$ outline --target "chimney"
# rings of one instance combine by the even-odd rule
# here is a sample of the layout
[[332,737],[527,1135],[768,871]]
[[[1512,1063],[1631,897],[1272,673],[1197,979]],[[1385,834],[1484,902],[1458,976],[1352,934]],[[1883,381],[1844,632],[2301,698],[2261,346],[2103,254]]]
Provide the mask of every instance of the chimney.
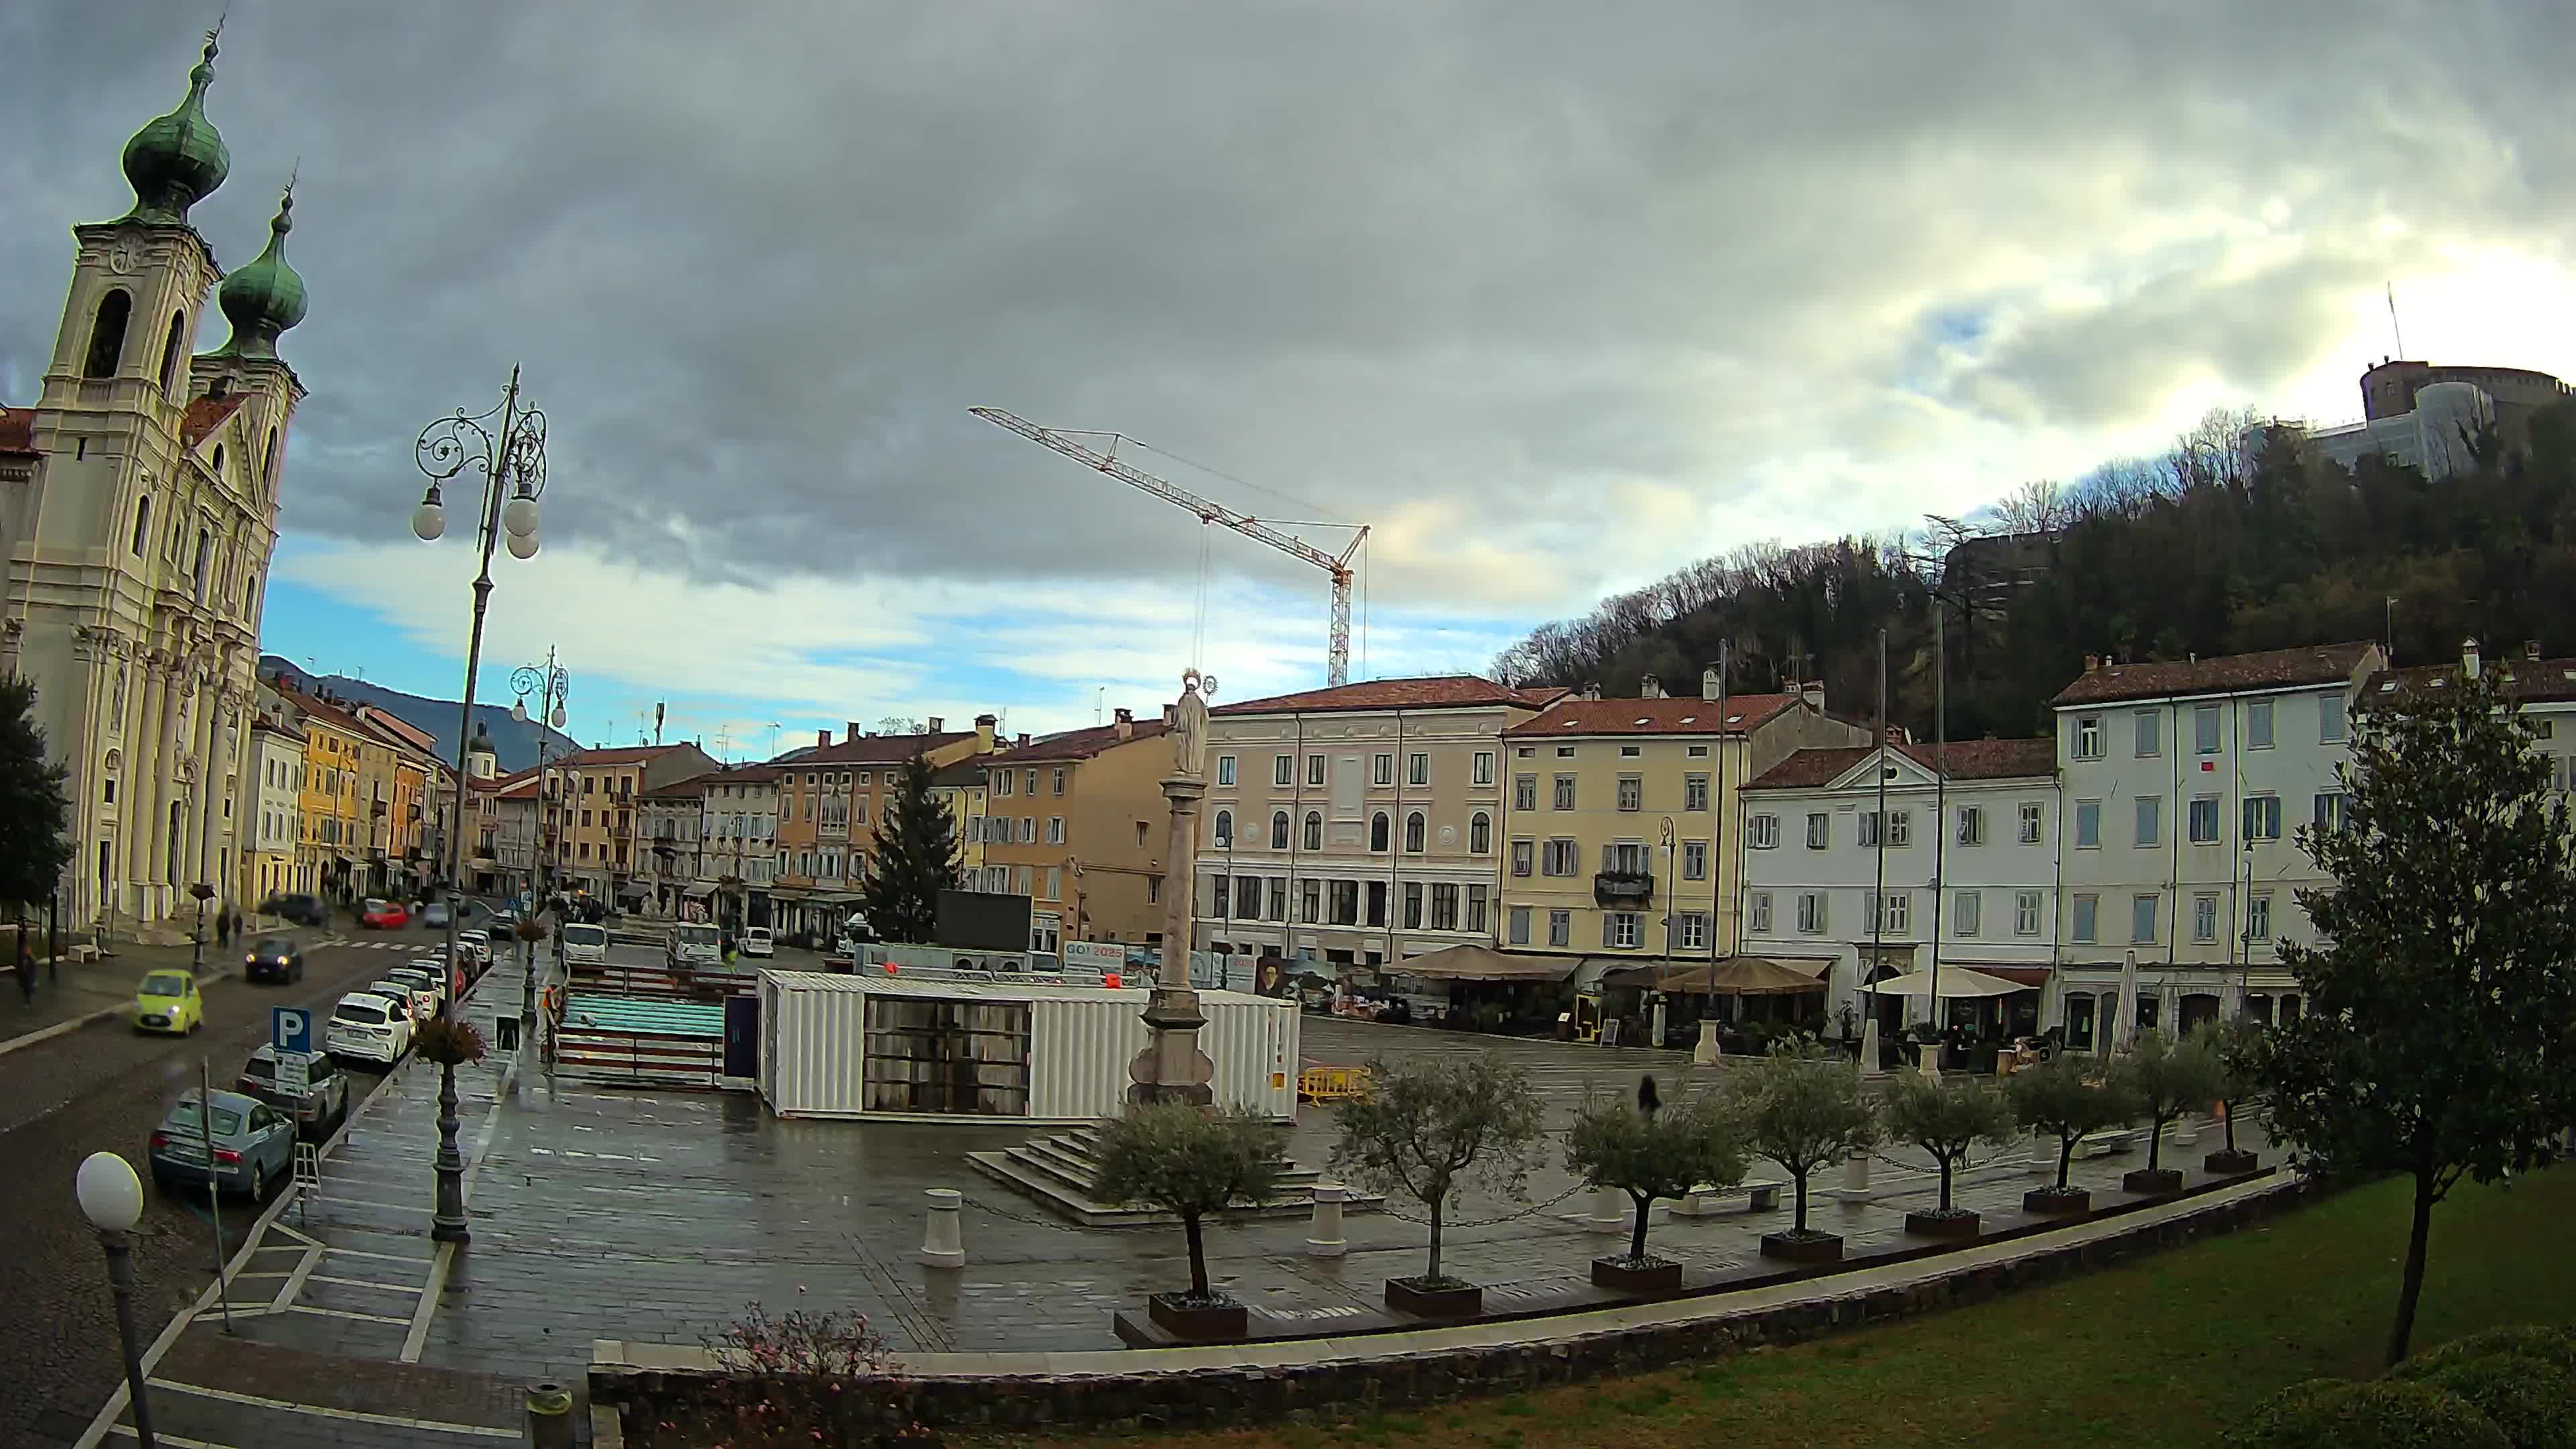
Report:
[[2479,643],[2473,636],[2464,640],[2462,647],[2462,669],[2465,678],[2476,679],[2481,675],[2481,659]]
[[2541,641],[2534,639],[2524,641],[2524,656],[2526,660],[2536,662],[2543,658]]
[[817,730],[817,748],[828,748],[832,742],[832,732],[828,728]]
[[931,716],[927,718],[925,732],[935,734],[944,732],[944,717]]
[[864,731],[859,721],[846,721],[847,726],[845,740],[855,740],[861,738],[864,733],[874,733]]
[[1030,742],[1030,734],[1023,732],[1017,735],[1015,743],[1016,747],[1026,747]]
[[1666,697],[1657,675],[1648,673],[1642,676],[1640,687],[1640,699],[1657,699]]
[[1581,697],[1588,701],[1598,701],[1601,697],[1601,686],[1598,681],[1588,682]]
[[1134,726],[1132,710],[1124,706],[1114,709],[1114,727],[1117,737],[1122,740],[1133,738]]
[[2089,674],[2099,671],[2101,665],[2101,657],[2097,654],[2088,653],[2084,657],[2084,673]]
[[998,721],[998,716],[989,713],[978,715],[975,719],[975,726],[978,739],[978,753],[990,753],[995,746],[995,738]]
[[1716,702],[1720,696],[1721,682],[1718,670],[1711,668],[1703,671],[1701,682],[1701,697],[1704,702]]
[[1804,682],[1801,687],[1801,696],[1805,702],[1821,712],[1825,707],[1825,685],[1821,680]]

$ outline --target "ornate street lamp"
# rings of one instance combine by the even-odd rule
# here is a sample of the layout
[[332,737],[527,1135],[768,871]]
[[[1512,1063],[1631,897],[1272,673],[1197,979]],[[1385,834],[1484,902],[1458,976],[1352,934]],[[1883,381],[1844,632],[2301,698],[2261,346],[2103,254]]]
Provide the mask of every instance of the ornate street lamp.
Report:
[[135,1287],[129,1235],[139,1221],[145,1201],[138,1176],[126,1159],[110,1151],[91,1153],[76,1172],[75,1188],[78,1207],[97,1233],[107,1259],[128,1388],[134,1431],[141,1449],[152,1449],[157,1443],[150,1420],[147,1381],[133,1306]]
[[[476,514],[479,569],[475,582],[457,750],[455,817],[461,826],[448,839],[444,868],[451,893],[460,877],[476,682],[489,595],[493,549],[505,537],[510,555],[525,561],[539,549],[539,498],[545,486],[546,414],[520,401],[518,368],[514,368],[498,407],[472,416],[460,410],[427,426],[416,441],[416,462],[430,481],[412,517],[412,532],[425,543],[439,539],[446,529],[441,485],[470,471],[482,474],[482,494]],[[442,1065],[433,1239],[461,1243],[469,1238],[463,1195],[463,1159],[457,1141],[457,1102],[452,1065]],[[448,911],[444,961],[454,981],[459,912]],[[460,990],[448,991],[441,1012],[452,1013]]]
[[[510,712],[514,721],[524,724],[531,720],[526,701],[532,693],[540,699],[536,718],[542,722],[537,759],[539,817],[536,844],[536,862],[530,878],[529,920],[533,920],[541,902],[548,897],[543,885],[551,873],[551,846],[548,839],[553,803],[546,790],[545,754],[551,730],[560,730],[567,721],[568,671],[557,663],[552,647],[544,665],[525,665],[513,671],[511,682],[516,699]],[[524,967],[521,1018],[521,1041],[534,1042],[536,954],[534,937],[519,938]]]

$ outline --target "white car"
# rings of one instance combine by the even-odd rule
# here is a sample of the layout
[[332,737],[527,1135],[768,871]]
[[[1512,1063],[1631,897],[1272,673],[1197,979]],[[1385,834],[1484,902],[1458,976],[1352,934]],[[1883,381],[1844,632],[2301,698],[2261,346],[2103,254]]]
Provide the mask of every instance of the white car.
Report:
[[560,940],[566,962],[576,964],[607,964],[608,935],[604,928],[596,924],[568,923],[560,928]]
[[336,1059],[370,1061],[392,1067],[410,1047],[413,1033],[413,1022],[397,1003],[373,992],[353,992],[339,999],[326,1028],[324,1046],[327,1053]]
[[478,962],[488,965],[491,960],[491,949],[489,937],[485,930],[459,930],[456,939],[457,947],[462,952],[469,952]]
[[444,1004],[444,986],[436,972],[416,966],[394,967],[385,974],[384,980],[402,982],[412,987],[415,993],[427,997],[431,1014],[435,1014]]
[[426,1020],[437,1013],[437,1002],[434,994],[405,980],[386,977],[362,987],[360,991],[384,997],[403,1009],[415,1024]]
[[739,952],[745,956],[768,958],[773,956],[774,945],[771,928],[752,926],[744,929],[739,941]]

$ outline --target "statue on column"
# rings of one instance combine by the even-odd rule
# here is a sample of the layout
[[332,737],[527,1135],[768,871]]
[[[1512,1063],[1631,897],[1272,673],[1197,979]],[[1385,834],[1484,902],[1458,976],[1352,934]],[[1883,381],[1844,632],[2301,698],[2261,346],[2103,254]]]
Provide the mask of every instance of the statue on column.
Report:
[[1190,984],[1189,967],[1194,942],[1192,888],[1197,809],[1206,788],[1204,770],[1208,725],[1207,701],[1217,682],[1193,668],[1183,674],[1183,692],[1171,715],[1174,773],[1161,782],[1169,807],[1164,886],[1165,923],[1161,946],[1162,960],[1143,1020],[1149,1032],[1147,1044],[1130,1063],[1129,1102],[1181,1101],[1204,1107],[1211,1103],[1214,1066],[1200,1046],[1199,1031],[1205,1022]]
[[1176,775],[1197,780],[1204,777],[1208,712],[1206,700],[1215,691],[1216,679],[1193,668],[1184,670],[1182,695],[1175,708],[1171,729]]

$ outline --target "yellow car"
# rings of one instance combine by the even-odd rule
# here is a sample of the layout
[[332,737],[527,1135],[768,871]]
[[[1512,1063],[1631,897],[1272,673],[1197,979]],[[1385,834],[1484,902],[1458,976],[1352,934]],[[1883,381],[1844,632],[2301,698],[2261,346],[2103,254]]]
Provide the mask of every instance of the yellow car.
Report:
[[194,976],[184,971],[158,970],[148,973],[140,983],[132,1020],[136,1031],[184,1035],[194,1033],[203,1023],[203,1000]]

